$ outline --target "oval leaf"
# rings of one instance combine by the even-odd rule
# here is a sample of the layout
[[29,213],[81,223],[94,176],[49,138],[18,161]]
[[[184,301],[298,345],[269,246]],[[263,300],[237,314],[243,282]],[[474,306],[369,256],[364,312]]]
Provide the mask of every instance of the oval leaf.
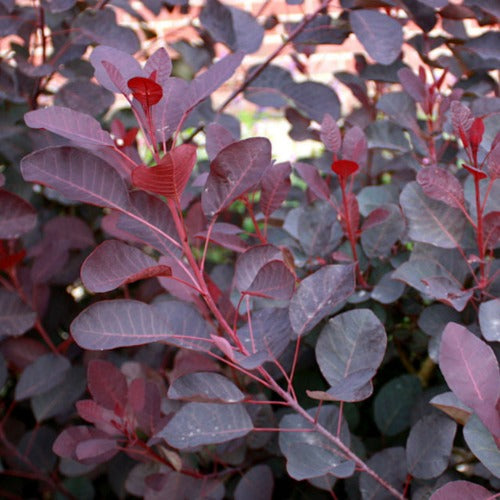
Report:
[[81,269],[81,278],[84,285],[88,290],[94,293],[106,292],[128,283],[155,276],[171,276],[171,268],[164,265],[157,265],[155,260],[138,249],[116,240],[109,240],[100,244],[87,258],[84,262]]
[[452,481],[441,487],[433,493],[429,500],[448,500],[455,498],[462,500],[491,500],[492,494],[489,490],[477,484],[466,481]]
[[460,208],[464,207],[464,192],[462,186],[456,177],[448,171],[443,168],[428,166],[420,170],[417,175],[417,181],[426,195],[433,199],[443,202],[448,205],[456,208]]
[[264,172],[271,163],[271,144],[267,138],[251,138],[241,141],[235,142],[224,148],[210,164],[210,172],[202,196],[202,208],[207,217],[212,218],[233,201],[256,185],[260,180]]
[[[377,317],[368,309],[358,309],[343,313],[331,319],[323,329],[316,344],[316,359],[323,375],[332,387],[328,393],[340,401],[359,401],[370,395],[359,393],[373,377],[381,363],[384,355],[387,343],[387,338],[384,327]],[[343,388],[342,392],[336,389]]]
[[21,335],[31,328],[36,321],[37,315],[34,311],[19,298],[17,294],[8,291],[0,287],[0,338],[7,336],[16,336]]
[[170,445],[180,450],[195,447],[202,445],[222,443],[244,436],[250,432],[253,428],[252,420],[242,404],[225,404],[192,402],[184,405],[161,431],[157,433],[156,437],[163,438]]
[[401,25],[397,20],[374,10],[362,9],[351,11],[349,15],[351,26],[356,36],[371,57],[381,64],[388,65],[394,62],[400,54],[403,41],[403,33]]
[[34,228],[36,221],[36,213],[32,205],[20,197],[7,191],[0,189],[0,239],[13,239],[18,237]]
[[289,308],[290,321],[294,332],[297,337],[309,332],[325,317],[333,313],[355,291],[355,284],[354,265],[329,265],[323,267],[302,281],[292,297]]

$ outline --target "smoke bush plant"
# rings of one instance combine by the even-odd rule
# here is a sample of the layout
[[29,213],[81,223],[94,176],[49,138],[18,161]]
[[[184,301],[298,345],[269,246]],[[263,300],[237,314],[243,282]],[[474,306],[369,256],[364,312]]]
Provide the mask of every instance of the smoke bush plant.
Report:
[[[260,48],[264,31],[281,23],[274,2],[264,2],[257,18],[225,1],[207,0],[199,12],[186,1],[142,3],[151,15],[174,10],[197,22],[198,41],[179,40],[172,45],[179,55],[174,65],[164,47],[138,58],[140,34],[116,22],[121,8],[142,22],[143,15],[126,2],[43,2],[25,7],[5,0],[0,3],[2,36],[16,35],[1,62],[2,88],[0,203],[0,349],[2,497],[84,498],[134,495],[146,498],[378,498],[494,498],[500,476],[498,243],[500,239],[500,167],[499,100],[493,73],[498,67],[498,31],[470,36],[463,24],[492,26],[499,11],[488,1],[321,2],[297,24],[284,24],[285,42],[262,63],[248,69],[241,84],[232,78],[246,56]],[[239,121],[226,110],[240,97],[261,107],[284,111],[293,140],[313,139],[325,147],[321,156],[275,163],[270,141],[263,137],[240,138]],[[319,44],[341,44],[353,32],[372,60],[356,53],[356,72],[335,74],[361,104],[345,115],[333,87],[308,79],[299,83],[292,72],[275,64],[276,56],[286,47],[297,71],[307,74],[308,57]],[[211,95],[228,80],[233,92],[214,109]],[[403,62],[403,53],[415,49],[420,59],[418,73]],[[212,64],[216,43],[224,45],[231,52]],[[193,74],[190,81],[174,73],[181,64]],[[141,37],[155,38],[151,27],[141,23]],[[124,109],[110,108],[118,95],[128,103]]]

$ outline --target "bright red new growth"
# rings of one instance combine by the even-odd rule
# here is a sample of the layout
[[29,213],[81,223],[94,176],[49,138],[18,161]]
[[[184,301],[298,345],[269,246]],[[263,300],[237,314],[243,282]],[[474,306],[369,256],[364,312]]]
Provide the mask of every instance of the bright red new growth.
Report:
[[179,200],[184,190],[196,161],[196,147],[189,144],[184,144],[168,152],[162,159],[158,165],[152,167],[140,166],[135,169],[132,173],[132,180],[135,186],[150,192],[164,196],[170,199]]
[[481,142],[484,132],[484,124],[482,118],[476,118],[472,124],[469,131],[469,135],[470,143],[473,148],[477,148]]
[[485,178],[488,177],[486,173],[485,172],[474,167],[466,164],[464,162],[463,167],[477,179],[480,180]]
[[26,254],[26,250],[22,250],[18,252],[13,253],[9,253],[6,249],[4,243],[0,241],[0,271],[4,270],[8,270],[14,267],[23,260]]
[[127,84],[133,95],[141,104],[144,109],[148,109],[159,102],[163,95],[162,87],[151,78],[135,77],[128,80]]
[[346,178],[355,173],[359,170],[359,166],[356,162],[349,160],[338,160],[333,162],[331,167],[332,171],[336,173],[340,177]]

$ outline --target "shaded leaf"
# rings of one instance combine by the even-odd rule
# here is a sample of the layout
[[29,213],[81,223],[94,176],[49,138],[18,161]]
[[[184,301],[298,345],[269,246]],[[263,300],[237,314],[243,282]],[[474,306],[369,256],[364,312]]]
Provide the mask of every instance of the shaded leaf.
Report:
[[398,71],[398,77],[402,85],[404,90],[412,97],[415,102],[423,104],[425,101],[427,96],[427,92],[425,83],[409,68],[403,68]]
[[116,171],[109,164],[90,153],[71,147],[58,147],[39,150],[24,157],[21,163],[21,170],[25,181],[36,182],[51,187],[70,199],[103,207],[122,209],[128,206],[129,201],[125,183]]
[[241,292],[249,288],[256,277],[260,269],[266,264],[272,261],[282,259],[282,254],[280,249],[272,245],[258,245],[253,247],[252,247],[240,255],[237,260],[235,270],[235,282],[237,289]]
[[371,293],[371,297],[378,302],[385,304],[389,304],[394,302],[401,297],[403,293],[405,288],[405,284],[396,280],[392,278],[392,272],[388,272],[378,282],[373,289]]
[[33,363],[26,367],[18,381],[15,390],[15,400],[19,401],[47,391],[59,384],[63,379],[71,366],[69,361],[65,357],[49,353],[39,357]]
[[474,413],[468,420],[464,427],[463,432],[464,438],[470,449],[487,469],[496,477],[500,477],[500,450],[494,437]]
[[453,207],[446,205],[440,201],[429,199],[424,193],[421,187],[415,182],[411,182],[406,185],[401,194],[400,199],[401,206],[409,224],[409,235],[413,240],[427,243],[444,248],[453,248],[458,246],[465,230],[466,220],[461,211]]
[[13,239],[18,237],[34,228],[36,221],[36,213],[33,207],[26,201],[17,195],[4,190],[0,188],[0,239]]
[[[313,427],[312,423],[300,415],[296,414],[288,414],[283,417],[280,422],[279,446],[287,461],[287,470],[289,475],[296,480],[300,480],[322,476],[328,473],[336,477],[348,477],[354,473],[354,463],[347,460],[339,449],[323,435],[315,431],[311,431]],[[337,435],[339,411],[335,405],[323,406],[319,414],[318,423],[324,427],[333,434]],[[350,435],[346,421],[342,419],[339,438],[347,447],[350,443]],[[317,408],[311,408],[307,413],[312,417],[316,416]],[[304,429],[304,432],[296,431],[287,433],[285,429]]]
[[56,432],[51,428],[43,425],[25,433],[18,444],[17,449],[19,456],[25,459],[18,462],[21,469],[30,469],[30,465],[26,466],[26,461],[30,464],[36,464],[41,473],[50,474],[55,466],[57,458],[52,451],[52,447],[56,437]]
[[248,470],[241,478],[238,483],[234,492],[234,500],[271,500],[273,494],[274,482],[273,473],[270,467],[266,465],[256,465]]
[[445,471],[448,465],[451,453],[457,426],[454,421],[445,416],[431,414],[423,417],[413,426],[408,437],[406,448],[406,459],[409,473],[413,476],[420,479],[429,479],[437,477]]
[[37,315],[34,311],[19,298],[17,294],[8,291],[0,287],[0,338],[7,336],[16,336],[21,335],[31,328],[36,321]]
[[172,62],[168,53],[164,47],[159,47],[154,53],[150,55],[144,66],[144,71],[148,76],[155,72],[155,81],[162,87],[166,84],[170,76],[172,68]]
[[321,176],[319,172],[318,168],[313,165],[306,163],[298,162],[294,164],[294,168],[300,176],[306,183],[309,189],[319,198],[323,200],[328,200],[330,197],[330,189],[325,180]]
[[252,420],[242,404],[224,404],[191,402],[184,405],[161,431],[157,433],[156,437],[163,438],[170,445],[181,450],[188,448],[192,448],[202,445],[222,443],[247,435],[253,428]]
[[290,321],[294,332],[297,337],[309,332],[325,317],[336,311],[355,290],[354,265],[329,265],[323,267],[303,280],[299,285],[291,300],[289,308]]
[[172,399],[178,399],[186,401],[221,403],[235,403],[240,402],[246,397],[236,386],[236,385],[223,375],[211,372],[199,372],[188,374],[175,379],[171,384],[168,391],[167,396]]
[[352,161],[362,165],[366,163],[367,147],[367,142],[366,137],[362,129],[357,126],[354,126],[347,130],[344,135],[342,146],[342,153],[343,159]]
[[72,109],[56,106],[30,111],[24,115],[25,121],[28,126],[32,128],[45,129],[87,147],[98,146],[114,146],[113,140],[108,132],[103,130],[97,120],[90,116]]
[[394,378],[384,385],[379,391],[375,397],[374,404],[374,416],[375,422],[379,430],[385,435],[390,436],[394,436],[410,427],[410,416],[411,410],[422,390],[420,382],[417,377],[410,375],[404,375]]
[[300,83],[291,82],[282,86],[282,92],[294,102],[295,106],[309,118],[319,123],[321,123],[326,112],[336,120],[340,115],[340,101],[335,91],[330,87],[321,83],[312,81],[308,81]]
[[271,163],[271,145],[268,139],[262,138],[251,138],[231,144],[222,150],[210,164],[210,173],[202,194],[202,207],[205,214],[210,218],[214,217],[234,200],[255,186],[260,180],[264,172]]
[[189,144],[184,144],[169,151],[165,155],[157,165],[152,167],[140,166],[135,168],[132,172],[132,179],[134,184],[139,188],[179,201],[190,177],[196,161],[196,147]]
[[403,34],[401,25],[398,21],[386,15],[374,10],[362,9],[350,11],[349,19],[353,31],[370,56],[378,62],[387,65],[395,61],[400,54],[403,41]]
[[364,388],[371,381],[383,359],[387,343],[387,338],[384,327],[375,315],[369,309],[355,309],[338,315],[331,319],[323,329],[316,344],[316,359],[323,375],[332,387],[327,391],[330,395],[340,401],[358,401],[369,396]]
[[85,45],[94,43],[95,44],[106,45],[120,49],[128,53],[132,54],[138,51],[140,47],[139,39],[132,28],[121,26],[117,23],[115,11],[106,7],[99,10],[88,9],[82,12],[76,17],[72,24],[72,42],[76,44],[81,44]]
[[439,359],[439,366],[448,385],[462,402],[473,409],[492,433],[500,436],[500,416],[496,408],[497,402],[500,396],[500,387],[498,383],[500,376],[498,362],[492,348],[464,327],[456,323],[451,322],[446,327],[443,333]]
[[89,362],[87,372],[88,384],[89,390],[95,402],[103,407],[114,411],[117,408],[123,408],[125,404],[127,396],[127,384],[126,379],[122,372],[112,363],[104,360],[94,359]]
[[[404,447],[390,447],[374,454],[366,463],[366,464],[384,479],[398,491],[402,491],[406,480],[407,474],[405,451]],[[383,486],[368,474],[361,474],[359,477],[359,486],[363,500],[385,500],[392,497]]]
[[210,160],[214,160],[218,153],[225,147],[232,143],[236,140],[233,136],[231,132],[221,125],[217,123],[211,123],[205,128],[206,140],[206,150]]

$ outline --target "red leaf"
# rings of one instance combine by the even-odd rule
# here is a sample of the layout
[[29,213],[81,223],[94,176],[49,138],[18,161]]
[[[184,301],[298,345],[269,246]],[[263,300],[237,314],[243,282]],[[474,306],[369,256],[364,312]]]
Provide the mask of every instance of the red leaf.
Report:
[[336,173],[340,177],[344,177],[344,178],[348,177],[353,174],[359,170],[359,166],[356,162],[349,160],[338,160],[333,162],[331,167],[332,171]]
[[9,253],[9,251],[5,249],[4,243],[0,241],[0,270],[7,270],[14,267],[23,260],[26,254],[26,250],[22,250],[18,252],[13,253]]
[[172,199],[179,200],[184,190],[196,161],[196,147],[188,144],[184,144],[166,153],[158,165],[152,167],[140,166],[135,169],[132,173],[132,179],[134,184],[140,188]]
[[476,179],[481,180],[488,177],[486,173],[472,166],[468,165],[464,163],[463,166],[467,171],[473,175]]
[[481,142],[484,132],[484,124],[482,118],[476,118],[473,122],[470,128],[469,133],[469,137],[472,148],[477,148]]
[[135,77],[128,80],[127,84],[133,95],[141,104],[144,109],[147,109],[158,103],[161,99],[163,95],[162,87],[151,78]]

